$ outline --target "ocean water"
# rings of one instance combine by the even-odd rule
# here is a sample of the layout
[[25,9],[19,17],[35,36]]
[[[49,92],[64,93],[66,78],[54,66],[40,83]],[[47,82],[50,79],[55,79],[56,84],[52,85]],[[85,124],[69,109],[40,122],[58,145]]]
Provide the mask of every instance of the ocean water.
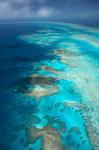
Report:
[[24,22],[22,23],[16,23],[0,24],[0,150],[49,150],[49,149],[56,150],[86,150],[99,149],[99,101],[98,103],[99,97],[99,29],[86,27],[84,26],[70,24],[52,23]]

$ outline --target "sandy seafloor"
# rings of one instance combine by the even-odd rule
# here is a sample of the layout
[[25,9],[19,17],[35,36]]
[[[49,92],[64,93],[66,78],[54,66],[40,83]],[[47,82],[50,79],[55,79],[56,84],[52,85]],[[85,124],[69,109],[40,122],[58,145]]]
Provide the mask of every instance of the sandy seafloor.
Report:
[[99,29],[70,24],[32,22],[28,23],[18,23],[0,24],[0,146],[0,150],[99,150]]

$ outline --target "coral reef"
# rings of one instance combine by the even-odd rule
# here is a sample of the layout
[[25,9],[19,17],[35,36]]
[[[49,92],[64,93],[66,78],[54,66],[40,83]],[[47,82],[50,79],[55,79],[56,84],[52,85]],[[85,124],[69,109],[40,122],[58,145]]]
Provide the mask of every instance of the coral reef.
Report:
[[18,80],[15,84],[16,86],[15,91],[18,92],[25,93],[26,95],[33,96],[36,98],[40,98],[44,96],[48,96],[58,92],[59,91],[58,87],[54,84],[57,79],[53,77],[43,76],[42,76],[38,74],[33,74],[32,76],[23,78]]
[[47,71],[54,74],[58,75],[62,73],[64,73],[60,70],[56,69],[52,67],[46,66],[41,66],[40,69],[43,70]]
[[38,137],[42,137],[42,149],[45,150],[50,150],[48,149],[57,150],[65,150],[65,148],[62,142],[61,137],[57,130],[54,128],[50,126],[47,126],[41,129],[38,129],[28,124],[26,125],[21,125],[16,127],[16,131],[19,132],[21,130],[25,130],[27,139],[24,143],[25,148],[26,147],[30,144],[34,143],[35,141]]
[[65,107],[70,107],[75,109],[76,110],[83,110],[87,109],[87,106],[81,103],[74,101],[68,101],[64,102],[64,104]]
[[48,85],[42,86],[36,86],[38,85],[34,86],[33,90],[31,92],[27,93],[27,95],[32,96],[33,96],[38,99],[39,99],[44,96],[49,96],[54,94],[58,92],[59,90],[59,88],[57,86],[53,85],[46,86]]

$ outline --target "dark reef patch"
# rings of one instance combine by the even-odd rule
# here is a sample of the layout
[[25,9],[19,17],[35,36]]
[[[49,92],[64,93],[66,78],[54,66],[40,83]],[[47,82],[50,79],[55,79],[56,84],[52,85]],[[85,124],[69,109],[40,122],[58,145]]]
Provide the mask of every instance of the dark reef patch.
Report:
[[21,78],[14,83],[15,89],[15,91],[19,92],[26,93],[31,90],[31,86],[32,87],[35,85],[50,85],[55,83],[56,79],[57,78],[52,77],[42,76],[35,74],[35,75],[27,77]]

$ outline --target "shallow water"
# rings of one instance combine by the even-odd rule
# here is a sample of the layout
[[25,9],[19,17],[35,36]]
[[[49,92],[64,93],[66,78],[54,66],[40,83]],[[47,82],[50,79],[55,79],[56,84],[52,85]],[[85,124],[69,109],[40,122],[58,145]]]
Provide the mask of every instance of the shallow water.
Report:
[[41,23],[39,24],[35,22],[35,23],[0,24],[0,134],[1,132],[0,141],[0,149],[3,150],[7,149],[12,150],[38,150],[42,149],[47,150],[51,149],[54,150],[64,150],[68,149],[73,150],[86,150],[84,149],[93,150],[91,149],[99,150],[99,134],[98,130],[99,124],[99,91],[98,93],[99,85],[99,30],[97,29],[69,24]]

